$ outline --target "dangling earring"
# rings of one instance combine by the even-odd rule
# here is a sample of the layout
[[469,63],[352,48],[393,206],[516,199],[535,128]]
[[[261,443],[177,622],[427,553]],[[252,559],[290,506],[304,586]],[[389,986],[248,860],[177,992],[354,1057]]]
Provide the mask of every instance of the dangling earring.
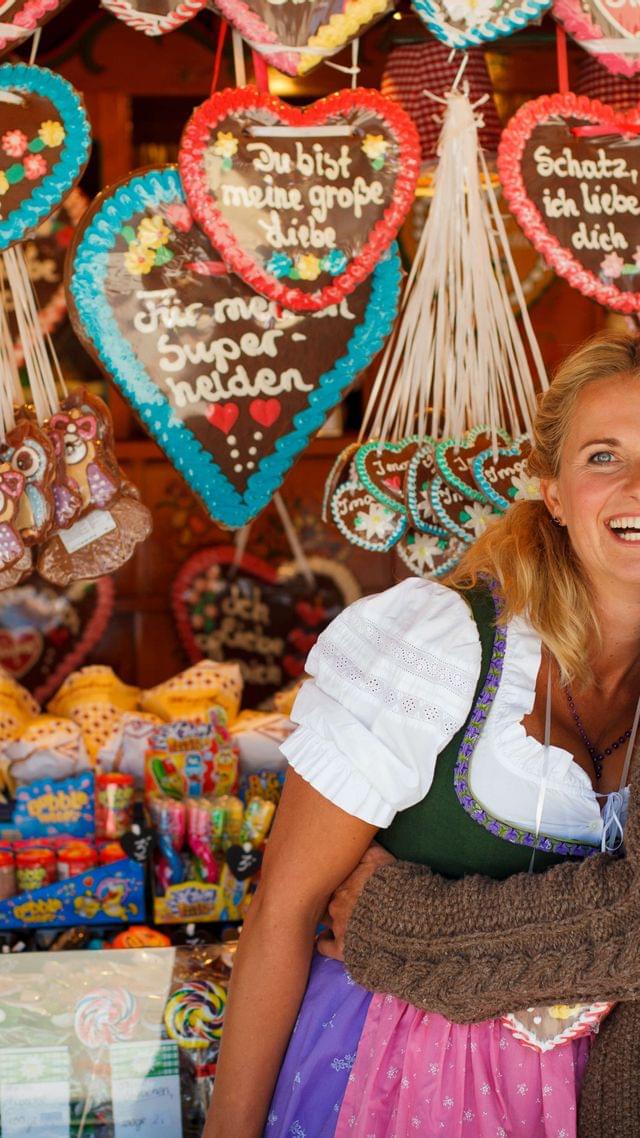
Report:
[[555,515],[552,515],[552,520],[556,526],[561,527],[563,526],[563,523],[559,517]]

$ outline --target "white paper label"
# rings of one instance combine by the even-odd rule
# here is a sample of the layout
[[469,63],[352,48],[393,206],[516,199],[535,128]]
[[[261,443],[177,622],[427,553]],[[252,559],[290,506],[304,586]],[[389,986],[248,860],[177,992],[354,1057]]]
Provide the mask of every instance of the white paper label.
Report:
[[74,553],[110,532],[116,529],[116,523],[110,512],[105,510],[94,510],[66,530],[58,530],[58,535],[68,553]]
[[114,1138],[183,1138],[180,1098],[179,1055],[177,1044],[173,1041],[116,1043],[110,1048]]
[[2,1138],[70,1138],[70,1064],[68,1048],[17,1048],[0,1050],[0,1118]]

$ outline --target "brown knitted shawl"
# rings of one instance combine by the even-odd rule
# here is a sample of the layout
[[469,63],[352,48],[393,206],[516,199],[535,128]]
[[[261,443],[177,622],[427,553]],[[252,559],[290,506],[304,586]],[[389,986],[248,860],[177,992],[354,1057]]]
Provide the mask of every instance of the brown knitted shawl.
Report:
[[381,867],[368,881],[353,912],[345,940],[345,961],[354,979],[369,990],[389,992],[418,1007],[438,1012],[455,1022],[472,1022],[495,1017],[522,1007],[609,999],[622,1001],[603,1024],[593,1046],[580,1101],[579,1138],[640,1138],[640,1001],[640,956],[640,769],[633,780],[623,857],[597,854],[580,863],[564,863],[537,875],[518,874],[502,882],[476,875],[455,882],[435,875],[424,867],[403,862]]

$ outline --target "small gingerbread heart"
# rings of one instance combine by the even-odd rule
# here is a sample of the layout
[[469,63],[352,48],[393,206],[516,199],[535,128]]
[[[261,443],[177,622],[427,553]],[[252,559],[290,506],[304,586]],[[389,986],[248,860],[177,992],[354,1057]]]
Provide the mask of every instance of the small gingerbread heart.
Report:
[[445,531],[446,537],[437,537],[433,534],[418,531],[410,528],[400,539],[395,548],[400,558],[415,576],[437,579],[442,577],[456,565],[467,546],[452,534]]
[[432,509],[430,491],[433,478],[439,475],[435,457],[435,440],[429,437],[423,437],[419,448],[413,456],[407,468],[404,487],[404,497],[411,524],[420,533],[432,534],[437,537],[448,538],[449,532],[439,522]]
[[524,434],[509,447],[499,447],[496,455],[490,447],[476,456],[472,461],[471,467],[474,480],[484,499],[500,512],[504,512],[513,501],[525,499],[536,499],[540,497],[540,486],[539,479],[527,473],[527,465],[531,447],[530,438]]
[[179,28],[192,19],[207,6],[207,0],[101,0],[102,6],[130,27],[149,36],[160,36]]
[[372,493],[356,481],[345,483],[338,487],[331,500],[331,513],[334,523],[342,534],[353,544],[373,552],[386,552],[393,547],[405,531],[407,523],[406,514],[398,512],[381,503]]
[[464,493],[450,485],[439,476],[433,479],[430,490],[432,508],[437,518],[444,527],[464,542],[470,543],[483,532],[494,513],[493,508],[482,500],[472,500]]
[[420,436],[411,436],[395,443],[373,440],[360,446],[355,455],[354,462],[357,479],[379,502],[402,515],[406,514],[404,490],[405,475],[410,462],[419,448],[421,441]]
[[435,459],[439,472],[448,484],[472,501],[481,502],[483,498],[474,481],[471,469],[471,464],[476,455],[488,448],[494,446],[494,438],[497,445],[509,445],[511,440],[507,432],[501,429],[496,430],[495,434],[487,427],[479,426],[463,434],[462,440],[447,439],[438,443],[435,448]]

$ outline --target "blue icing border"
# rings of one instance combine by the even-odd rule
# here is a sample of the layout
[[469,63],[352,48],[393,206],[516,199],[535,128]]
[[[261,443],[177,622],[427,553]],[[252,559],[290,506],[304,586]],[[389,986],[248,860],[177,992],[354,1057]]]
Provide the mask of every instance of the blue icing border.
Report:
[[91,341],[105,370],[109,373],[175,467],[201,499],[212,518],[234,529],[245,525],[266,506],[282,482],[291,465],[340,399],[343,391],[377,354],[391,330],[396,313],[401,273],[396,243],[372,273],[372,289],[364,321],[356,327],[343,357],[320,377],[318,386],[309,396],[308,406],[293,419],[295,429],[277,440],[274,453],[261,460],[255,473],[249,477],[244,495],[238,492],[209,453],[174,414],[166,398],[153,381],[130,345],[122,336],[104,290],[109,257],[122,225],[138,210],[185,199],[177,170],[171,167],[136,176],[105,199],[84,232],[73,253],[73,272],[69,288],[82,333]]
[[445,14],[441,0],[412,0],[412,5],[429,30],[442,42],[455,49],[466,48],[483,44],[518,31],[540,16],[551,7],[551,0],[525,0],[507,16],[501,16],[497,11],[495,19],[488,19],[464,32],[454,27]]
[[60,115],[66,134],[59,159],[48,173],[19,207],[11,211],[8,217],[0,222],[0,251],[20,241],[52,213],[62,201],[80,175],[88,159],[91,145],[90,125],[80,97],[69,82],[50,70],[24,64],[1,64],[0,69],[0,88],[23,91],[49,99]]

